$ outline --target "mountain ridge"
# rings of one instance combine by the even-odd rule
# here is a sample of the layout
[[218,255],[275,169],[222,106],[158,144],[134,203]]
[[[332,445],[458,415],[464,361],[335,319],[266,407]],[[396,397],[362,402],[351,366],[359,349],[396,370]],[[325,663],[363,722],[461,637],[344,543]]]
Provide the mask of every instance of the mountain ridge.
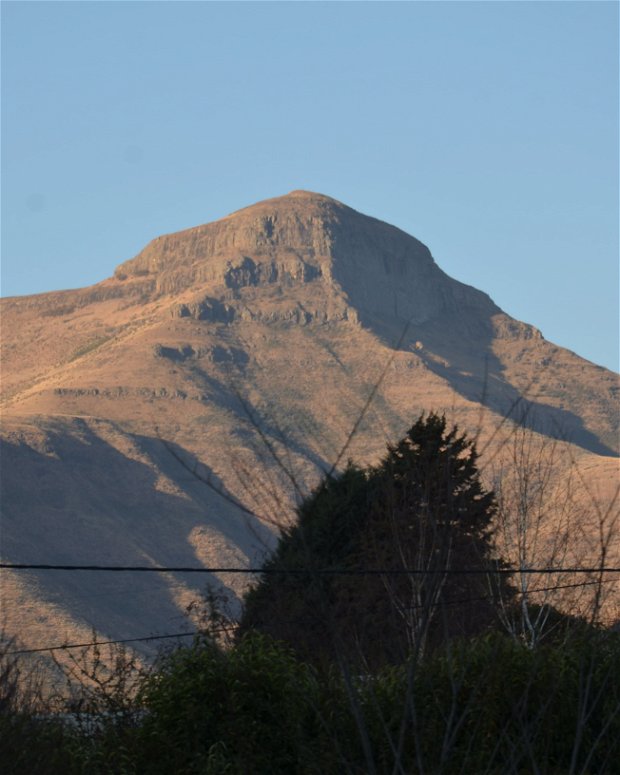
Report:
[[[65,317],[96,304],[141,309],[129,320],[97,326],[82,343],[63,355],[58,340],[49,345],[62,369],[78,358],[127,337],[170,301],[169,315],[228,327],[236,320],[305,325],[347,321],[364,326],[393,348],[407,327],[405,350],[422,341],[418,356],[427,355],[426,365],[459,386],[470,397],[485,390],[480,378],[468,385],[467,372],[508,384],[506,367],[493,351],[500,340],[511,343],[531,340],[550,352],[540,355],[541,364],[548,362],[562,349],[547,344],[537,328],[508,317],[486,294],[448,277],[436,264],[428,248],[399,229],[359,213],[326,196],[307,192],[295,192],[241,209],[217,221],[156,238],[135,257],[117,266],[114,276],[88,288],[4,301],[5,311],[33,309],[50,318]],[[451,365],[469,349],[479,362],[475,368],[454,369]],[[603,432],[608,449],[618,451],[617,443],[609,445],[617,429]],[[610,371],[598,374],[608,383],[614,382]],[[426,347],[433,340],[442,329],[441,341]],[[575,422],[568,429],[573,434],[580,424]],[[454,342],[446,351],[445,343]]]

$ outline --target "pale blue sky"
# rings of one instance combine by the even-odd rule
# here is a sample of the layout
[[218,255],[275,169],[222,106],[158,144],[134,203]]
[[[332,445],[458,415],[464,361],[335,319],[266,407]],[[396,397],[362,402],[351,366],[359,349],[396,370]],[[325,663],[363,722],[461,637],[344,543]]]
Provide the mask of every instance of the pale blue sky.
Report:
[[618,369],[618,4],[614,2],[480,2],[328,3],[2,2],[2,54],[2,295],[26,294],[96,283],[156,235],[210,221],[258,200],[301,188],[326,193],[361,211],[389,221],[427,243],[439,265],[452,276],[486,291],[507,313],[540,327],[545,337],[605,366]]

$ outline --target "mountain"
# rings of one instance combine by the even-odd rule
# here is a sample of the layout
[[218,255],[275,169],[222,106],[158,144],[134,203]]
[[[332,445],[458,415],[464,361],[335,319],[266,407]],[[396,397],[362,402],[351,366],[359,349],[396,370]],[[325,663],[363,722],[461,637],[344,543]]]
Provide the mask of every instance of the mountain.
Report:
[[[320,194],[296,191],[235,212],[219,221],[154,239],[139,255],[119,265],[111,278],[87,288],[2,300],[2,561],[28,563],[250,567],[272,547],[278,526],[291,519],[293,503],[316,483],[320,474],[349,457],[365,462],[377,459],[423,410],[444,411],[463,428],[478,435],[489,479],[505,456],[516,424],[530,428],[537,439],[562,452],[560,479],[576,466],[591,505],[602,514],[612,502],[618,475],[618,376],[545,340],[537,328],[509,317],[487,295],[444,274],[425,245],[409,235]],[[88,638],[92,627],[108,638],[128,638],[187,629],[184,608],[203,591],[207,577],[176,573],[1,572],[5,627],[31,645]],[[219,572],[214,580],[237,596],[248,578]]]

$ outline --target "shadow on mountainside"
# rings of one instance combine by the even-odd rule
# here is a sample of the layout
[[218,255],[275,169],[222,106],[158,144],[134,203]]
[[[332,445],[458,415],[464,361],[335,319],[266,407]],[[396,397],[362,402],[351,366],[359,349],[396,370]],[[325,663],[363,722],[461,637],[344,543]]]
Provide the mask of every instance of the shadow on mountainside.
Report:
[[264,458],[269,466],[274,462],[269,449],[265,447],[265,442],[281,446],[289,456],[295,456],[310,463],[314,470],[326,473],[330,466],[325,459],[311,448],[300,429],[299,418],[290,415],[282,417],[282,411],[278,412],[278,397],[268,393],[254,385],[254,391],[258,397],[249,398],[243,382],[232,377],[227,381],[222,381],[195,365],[192,369],[192,377],[201,383],[209,395],[209,401],[223,410],[235,414],[238,419],[238,424],[235,433],[259,459]]
[[[399,349],[417,354],[429,370],[446,381],[455,391],[468,400],[477,403],[521,425],[555,439],[569,442],[598,455],[618,457],[618,452],[604,443],[592,432],[585,427],[582,418],[571,411],[531,399],[505,379],[503,365],[493,350],[494,332],[490,318],[481,316],[479,311],[469,315],[466,310],[433,319],[423,324],[409,326],[403,338],[404,322],[399,329],[395,323],[386,323],[377,319],[362,318],[361,322],[393,347],[400,341]],[[535,380],[545,370],[543,365],[536,372]]]
[[[87,423],[76,419],[70,433],[48,430],[45,448],[40,452],[25,444],[2,442],[3,480],[2,522],[3,526],[2,554],[5,561],[15,563],[187,566],[201,567],[189,535],[204,534],[217,547],[218,565],[245,567],[254,563],[274,541],[274,533],[257,518],[236,508],[221,481],[203,465],[214,490],[194,478],[158,439],[138,436],[126,437],[149,463],[130,458],[92,431]],[[167,574],[136,572],[22,571],[26,585],[37,588],[36,596],[62,607],[74,618],[110,638],[130,638],[192,629],[173,591],[180,582],[196,600],[210,583],[221,589],[224,584],[212,574],[181,573]],[[49,630],[49,643],[63,642],[64,632]],[[179,446],[174,454],[189,457]]]

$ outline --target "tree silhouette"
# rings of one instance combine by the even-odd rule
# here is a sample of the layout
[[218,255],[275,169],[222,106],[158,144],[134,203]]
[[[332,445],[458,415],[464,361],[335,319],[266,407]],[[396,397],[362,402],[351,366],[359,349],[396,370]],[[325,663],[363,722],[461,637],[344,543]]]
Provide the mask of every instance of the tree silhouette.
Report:
[[328,664],[338,655],[372,666],[401,661],[456,636],[466,636],[485,630],[494,619],[493,597],[500,594],[505,602],[512,595],[507,579],[494,573],[502,563],[493,556],[492,522],[497,510],[495,496],[480,483],[475,444],[454,427],[448,431],[445,417],[433,413],[420,417],[398,444],[388,447],[387,454],[378,466],[361,469],[350,463],[342,474],[324,480],[313,494],[300,505],[297,524],[284,531],[259,583],[247,593],[239,633],[255,628],[290,643],[303,657]]

